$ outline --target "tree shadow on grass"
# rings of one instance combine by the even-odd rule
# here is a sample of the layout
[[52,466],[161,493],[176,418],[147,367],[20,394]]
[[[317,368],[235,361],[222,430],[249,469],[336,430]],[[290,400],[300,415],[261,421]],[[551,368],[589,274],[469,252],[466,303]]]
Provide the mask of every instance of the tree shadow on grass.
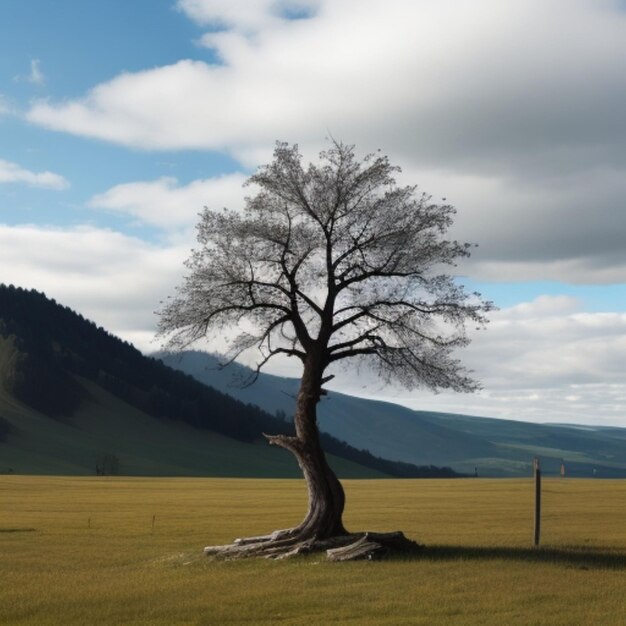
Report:
[[560,565],[564,565],[581,569],[626,569],[626,552],[614,552],[605,549],[582,546],[542,547],[489,547],[442,545],[427,546],[417,554],[403,557],[413,560],[428,560],[439,561],[462,560],[492,560],[496,559],[533,562]]

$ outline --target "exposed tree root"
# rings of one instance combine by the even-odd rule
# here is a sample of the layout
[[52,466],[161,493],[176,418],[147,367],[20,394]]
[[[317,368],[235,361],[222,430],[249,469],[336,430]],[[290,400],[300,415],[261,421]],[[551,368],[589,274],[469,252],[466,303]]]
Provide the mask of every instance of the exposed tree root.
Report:
[[365,559],[370,560],[384,557],[390,554],[398,554],[413,553],[423,549],[422,545],[406,538],[402,532],[380,533],[370,532],[354,533],[322,539],[314,537],[304,538],[294,529],[285,529],[263,536],[236,539],[232,544],[217,546],[208,546],[203,550],[206,555],[224,559],[233,559],[253,557],[261,557],[275,559],[286,559],[302,554],[325,551],[329,561],[341,561]]

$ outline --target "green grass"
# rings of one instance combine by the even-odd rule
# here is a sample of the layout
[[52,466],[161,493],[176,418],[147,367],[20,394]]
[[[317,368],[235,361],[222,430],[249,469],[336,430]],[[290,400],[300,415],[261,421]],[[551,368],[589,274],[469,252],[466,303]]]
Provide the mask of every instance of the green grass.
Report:
[[301,480],[105,478],[2,476],[0,480],[0,624],[324,624],[329,623],[364,624],[626,624],[626,481],[552,479],[544,481],[543,548],[532,548],[533,480],[345,480],[348,501],[345,522],[350,529],[401,530],[429,547],[420,557],[376,562],[328,563],[318,555],[285,562],[258,560],[220,562],[204,558],[201,547],[298,523],[304,512],[307,496]]

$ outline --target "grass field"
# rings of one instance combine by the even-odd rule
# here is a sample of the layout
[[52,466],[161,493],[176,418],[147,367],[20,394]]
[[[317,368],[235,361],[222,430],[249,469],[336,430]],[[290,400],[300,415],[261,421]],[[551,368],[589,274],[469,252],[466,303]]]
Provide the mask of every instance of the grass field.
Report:
[[449,624],[626,624],[626,481],[556,479],[544,481],[543,548],[532,548],[533,480],[393,480],[345,481],[348,502],[345,521],[349,529],[400,530],[429,547],[420,557],[379,562],[326,563],[319,555],[286,562],[259,560],[220,562],[204,558],[201,547],[298,523],[307,504],[304,486],[300,480],[103,478],[0,476],[0,624],[323,624],[328,623]]

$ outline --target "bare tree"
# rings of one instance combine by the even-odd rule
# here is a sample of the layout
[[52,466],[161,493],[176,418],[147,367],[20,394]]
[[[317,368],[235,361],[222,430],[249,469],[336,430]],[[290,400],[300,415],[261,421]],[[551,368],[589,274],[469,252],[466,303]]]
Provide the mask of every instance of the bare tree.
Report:
[[319,163],[303,167],[298,147],[278,142],[272,162],[260,168],[249,180],[259,191],[246,200],[245,212],[204,210],[198,228],[199,245],[186,263],[188,273],[174,297],[160,311],[160,334],[169,336],[169,347],[181,348],[211,333],[233,335],[230,358],[256,347],[260,353],[256,374],[273,357],[280,354],[300,360],[303,370],[294,419],[296,436],[266,435],[269,442],[293,452],[303,472],[309,490],[309,510],[299,526],[212,550],[229,554],[296,552],[316,546],[339,544],[348,534],[343,525],[344,493],[320,446],[316,409],[334,363],[357,359],[368,362],[385,381],[398,381],[408,388],[452,389],[463,392],[475,391],[477,385],[452,353],[469,342],[465,330],[467,321],[482,327],[490,305],[475,294],[466,294],[447,272],[457,259],[468,256],[471,245],[445,239],[455,211],[451,205],[433,203],[428,195],[418,193],[416,187],[398,187],[393,176],[400,169],[391,165],[387,157],[377,153],[358,161],[353,147],[333,141],[329,150],[321,153]]

